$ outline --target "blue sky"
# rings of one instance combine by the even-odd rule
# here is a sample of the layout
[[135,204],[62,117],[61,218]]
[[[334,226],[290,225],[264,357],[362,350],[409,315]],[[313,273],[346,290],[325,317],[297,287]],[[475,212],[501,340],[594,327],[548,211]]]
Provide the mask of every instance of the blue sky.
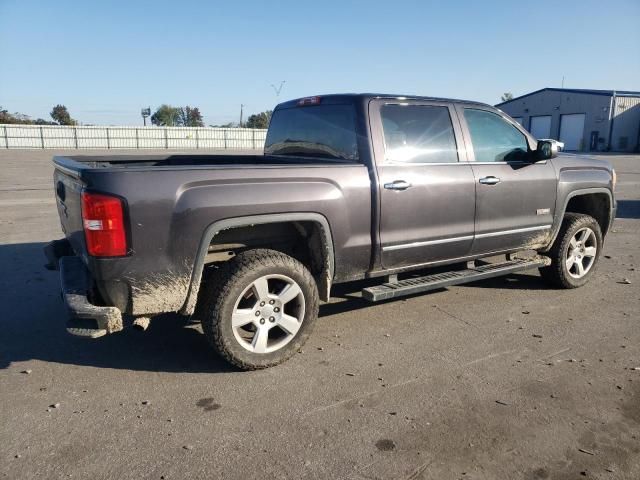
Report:
[[286,80],[279,100],[324,93],[373,91],[464,98],[496,103],[505,90],[517,95],[548,86],[559,87],[565,75],[565,87],[640,90],[640,0],[580,1],[388,1],[207,1],[186,0],[176,1],[0,0],[0,105],[12,112],[17,111],[45,119],[54,104],[65,103],[73,117],[84,123],[141,125],[140,107],[164,104],[199,106],[207,124],[237,121],[241,102],[249,114],[271,108],[279,101],[270,85]]

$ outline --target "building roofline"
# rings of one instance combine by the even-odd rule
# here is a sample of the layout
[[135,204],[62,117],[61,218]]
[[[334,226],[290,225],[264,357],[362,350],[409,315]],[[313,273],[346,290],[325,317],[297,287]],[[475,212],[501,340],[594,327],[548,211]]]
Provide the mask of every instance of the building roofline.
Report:
[[606,96],[610,97],[614,95],[619,96],[640,96],[640,91],[610,90],[582,89],[555,88],[551,87],[547,87],[514,98],[510,100],[496,104],[495,106],[499,108],[501,106],[545,91],[551,91],[582,94]]

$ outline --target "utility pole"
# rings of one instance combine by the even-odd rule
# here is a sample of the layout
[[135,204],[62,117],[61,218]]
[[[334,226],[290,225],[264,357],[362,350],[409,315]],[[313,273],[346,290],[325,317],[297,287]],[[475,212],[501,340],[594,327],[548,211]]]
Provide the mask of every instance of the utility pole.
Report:
[[246,105],[242,104],[241,103],[240,116],[239,127],[242,128],[243,116],[243,107]]
[[270,84],[273,89],[275,93],[277,98],[279,98],[281,92],[283,87],[286,82],[286,80],[282,80],[277,88],[274,84]]

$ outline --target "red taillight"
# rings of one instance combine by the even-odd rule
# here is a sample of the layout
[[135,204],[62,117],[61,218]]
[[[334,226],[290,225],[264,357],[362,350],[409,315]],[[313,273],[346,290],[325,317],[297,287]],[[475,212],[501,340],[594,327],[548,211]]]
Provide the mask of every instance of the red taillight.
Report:
[[123,256],[127,254],[127,245],[124,221],[124,210],[122,200],[116,197],[88,192],[82,192],[82,217],[87,249],[89,255],[102,257]]

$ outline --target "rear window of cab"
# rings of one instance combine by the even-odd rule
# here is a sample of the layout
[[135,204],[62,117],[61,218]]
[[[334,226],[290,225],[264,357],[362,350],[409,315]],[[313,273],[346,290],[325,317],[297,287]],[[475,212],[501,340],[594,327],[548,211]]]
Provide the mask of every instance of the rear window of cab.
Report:
[[274,112],[270,123],[265,144],[265,154],[272,155],[298,156],[353,161],[358,161],[355,109],[353,105],[329,104],[331,105],[310,105],[279,109]]

